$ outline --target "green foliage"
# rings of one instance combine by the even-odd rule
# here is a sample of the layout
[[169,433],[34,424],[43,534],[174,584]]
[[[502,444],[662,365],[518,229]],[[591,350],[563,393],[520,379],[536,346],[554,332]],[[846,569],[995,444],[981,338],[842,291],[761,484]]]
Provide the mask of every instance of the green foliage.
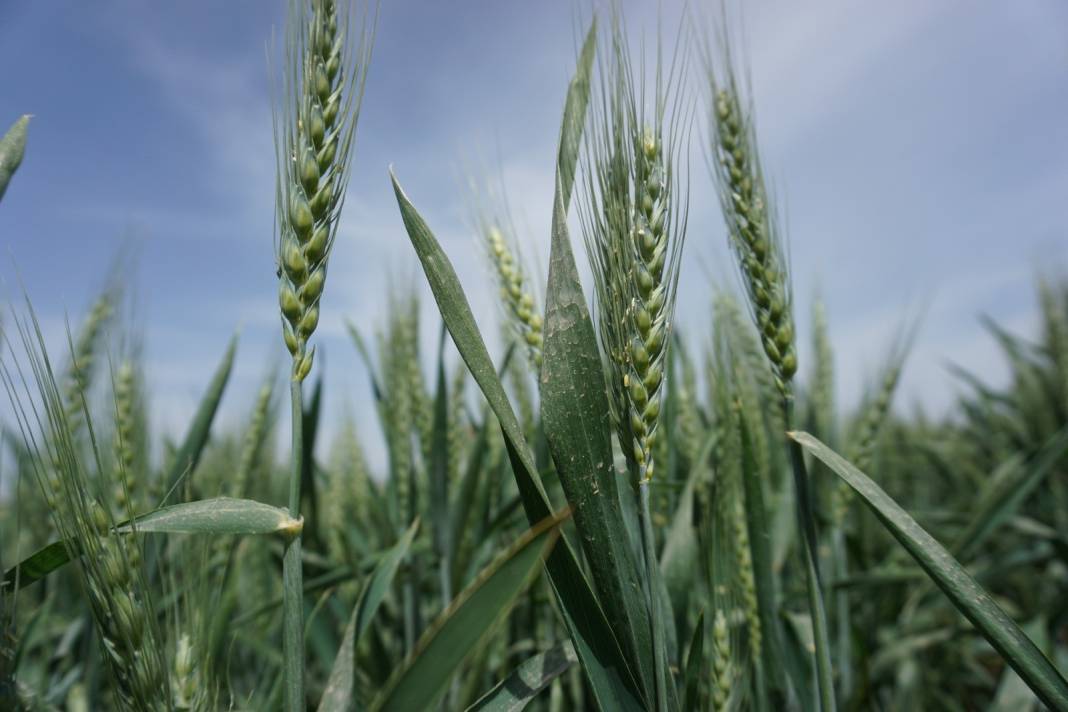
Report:
[[[460,281],[441,244],[393,175],[401,221],[434,299],[436,351],[420,348],[420,290],[388,294],[375,341],[363,339],[375,325],[348,324],[369,384],[348,399],[378,417],[375,429],[349,412],[334,425],[321,379],[303,400],[327,259],[337,231],[374,22],[350,26],[341,3],[294,0],[279,116],[278,252],[283,331],[290,350],[291,444],[276,460],[277,369],[271,367],[232,427],[216,421],[235,371],[236,337],[230,341],[179,441],[171,443],[151,428],[147,415],[152,389],[137,332],[122,320],[125,285],[111,276],[53,366],[31,308],[14,316],[0,373],[14,415],[4,432],[5,487],[0,493],[0,709],[254,710],[608,710],[1009,709],[1068,709],[1065,588],[1068,583],[1068,282],[1043,275],[1037,284],[1040,331],[1026,339],[984,321],[1011,368],[1005,387],[954,367],[964,394],[946,417],[903,416],[894,405],[912,332],[899,333],[860,403],[839,402],[827,314],[815,305],[812,364],[799,373],[783,226],[765,183],[749,101],[727,62],[706,66],[709,152],[728,235],[742,276],[740,296],[709,287],[709,329],[673,330],[673,301],[686,222],[689,108],[686,43],[647,79],[615,15],[605,31],[590,23],[568,85],[554,166],[549,274],[544,286],[517,259],[522,246],[482,225],[513,340],[495,362]],[[593,270],[593,299],[584,292],[567,225],[575,209]],[[24,119],[0,143],[0,195],[22,156]]]
[[830,467],[861,496],[887,528],[902,544],[965,616],[972,622],[1043,701],[1053,709],[1068,708],[1068,683],[1046,657],[990,596],[937,541],[924,530],[870,478],[807,433],[797,433],[792,436],[808,450]]

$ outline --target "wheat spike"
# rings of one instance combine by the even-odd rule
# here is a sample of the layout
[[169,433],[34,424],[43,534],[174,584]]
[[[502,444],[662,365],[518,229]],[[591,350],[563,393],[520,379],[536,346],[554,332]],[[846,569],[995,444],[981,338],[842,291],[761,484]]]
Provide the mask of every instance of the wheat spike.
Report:
[[593,106],[593,121],[586,159],[586,203],[580,210],[584,238],[594,277],[599,333],[605,357],[612,413],[624,452],[637,464],[645,480],[651,479],[655,470],[654,456],[678,277],[679,255],[686,235],[686,189],[677,166],[686,117],[681,108],[675,63],[665,79],[658,64],[652,111],[646,110],[644,91],[637,90],[621,27],[613,28],[611,58],[601,66],[601,101]]
[[287,42],[287,67],[282,88],[281,107],[274,114],[277,167],[276,192],[277,260],[280,283],[279,292],[284,341],[293,358],[293,378],[301,382],[311,370],[315,349],[308,350],[308,341],[318,324],[328,260],[335,240],[350,174],[350,162],[373,36],[364,26],[356,38],[350,36],[349,12],[339,9],[336,0],[313,0],[310,4],[291,0]]

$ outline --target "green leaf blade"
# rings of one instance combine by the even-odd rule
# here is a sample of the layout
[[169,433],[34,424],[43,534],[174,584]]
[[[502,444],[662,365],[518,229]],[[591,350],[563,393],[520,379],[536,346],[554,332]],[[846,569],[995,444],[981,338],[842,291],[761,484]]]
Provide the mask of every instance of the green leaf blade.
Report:
[[871,479],[817,439],[807,433],[795,432],[790,435],[807,451],[826,465],[855,490],[892,535],[900,542],[961,613],[967,617],[1035,693],[1053,709],[1068,709],[1068,682],[1019,627],[992,598],[964,569],[956,559]]
[[[151,533],[227,534],[242,535],[289,534],[301,528],[301,520],[292,519],[286,510],[251,500],[222,497],[164,507],[118,524],[115,530],[121,534],[136,532]],[[70,562],[68,543],[62,540],[48,544],[20,562],[6,572],[2,583],[4,587],[14,587],[16,580],[20,589],[40,580]]]
[[565,641],[544,652],[530,658],[519,665],[516,669],[468,708],[466,712],[520,712],[554,680],[578,660],[570,642]]
[[597,593],[633,669],[640,671],[646,695],[652,687],[652,651],[648,609],[643,596],[636,560],[625,536],[626,527],[618,501],[618,481],[623,477],[615,471],[610,432],[610,416],[606,386],[595,333],[584,296],[570,244],[562,198],[558,190],[554,214],[545,321],[544,359],[540,377],[542,422],[564,492],[575,513],[575,521]]
[[6,571],[1,585],[5,588],[15,588],[16,582],[19,589],[23,588],[44,578],[49,574],[68,563],[70,558],[67,546],[64,541],[56,541],[45,546]]
[[182,478],[194,470],[207,443],[212,425],[232,370],[237,347],[237,335],[232,338],[199,405],[193,420],[168,472],[165,481],[167,494],[171,491]]
[[[443,319],[456,347],[500,425],[528,521],[534,523],[552,515],[551,505],[537,471],[532,454],[491,359],[454,269],[427,225],[401,188],[395,176],[391,176],[403,220]],[[603,709],[622,710],[643,710],[640,693],[614,634],[570,547],[566,541],[554,549],[547,562],[550,577],[562,614],[591,685],[591,691]]]
[[136,518],[131,522],[120,525],[116,530],[120,533],[168,533],[233,535],[295,534],[302,529],[302,520],[292,518],[286,509],[251,500],[226,497],[220,497],[167,506]]
[[351,615],[317,710],[321,712],[347,712],[352,706],[355,690],[355,670],[356,646],[370,624],[391,586],[402,561],[406,558],[419,526],[417,518],[398,541],[377,564],[367,580]]
[[371,708],[377,712],[407,712],[411,710],[431,709],[462,662],[508,613],[519,594],[526,589],[559,536],[559,527],[567,516],[556,516],[548,519],[526,533],[462,592],[453,603],[428,630],[417,645],[415,651],[382,691]]

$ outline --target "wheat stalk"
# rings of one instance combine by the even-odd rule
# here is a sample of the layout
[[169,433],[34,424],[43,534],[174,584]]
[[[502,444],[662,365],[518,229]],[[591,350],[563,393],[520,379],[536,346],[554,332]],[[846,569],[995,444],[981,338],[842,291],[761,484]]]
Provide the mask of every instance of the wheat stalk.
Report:
[[94,302],[79,331],[78,336],[71,350],[71,355],[64,381],[65,401],[69,418],[77,432],[81,427],[79,419],[89,386],[101,340],[109,323],[114,315],[116,306],[120,294],[117,283],[113,283],[104,289]]
[[818,300],[813,304],[812,329],[813,364],[809,399],[811,408],[810,420],[815,431],[824,442],[833,442],[836,436],[835,423],[834,355],[828,331],[826,308],[822,300]]
[[[714,66],[711,52],[706,54],[706,73],[711,91],[710,122],[711,167],[728,233],[728,240],[739,267],[751,314],[780,395],[784,425],[792,430],[794,393],[792,381],[798,366],[790,284],[787,269],[784,241],[768,192],[759,158],[751,110],[744,108],[728,46],[725,50],[721,75]],[[798,529],[803,538],[803,550],[809,608],[813,626],[819,702],[823,712],[832,712],[836,706],[828,629],[820,574],[816,520],[807,469],[799,444],[788,438],[786,443],[795,487]]]
[[[848,459],[861,471],[870,471],[875,447],[879,436],[889,416],[893,396],[897,389],[914,333],[913,329],[899,335],[896,344],[892,347],[875,389],[865,397],[859,417],[852,429],[846,450]],[[852,496],[852,490],[845,482],[838,480],[832,492],[831,512],[834,523],[840,525],[845,519]]]
[[786,272],[782,240],[778,233],[756,151],[752,125],[744,114],[733,78],[724,86],[715,86],[713,143],[716,159],[713,163],[732,247],[737,255],[750,305],[759,330],[762,347],[777,377],[776,384],[785,397],[791,393],[790,385],[797,368],[797,362],[791,306],[791,294]]
[[413,380],[409,365],[411,341],[409,329],[405,322],[405,317],[408,307],[403,298],[393,294],[390,300],[389,315],[385,333],[379,336],[379,361],[382,370],[385,389],[386,408],[384,412],[390,469],[396,498],[395,502],[398,518],[396,524],[398,534],[403,531],[416,509],[418,492],[414,491],[412,436],[415,425],[415,398],[412,392]]
[[[274,113],[276,162],[276,246],[283,339],[291,355],[292,470],[290,475],[289,508],[292,517],[299,517],[303,460],[303,410],[301,385],[313,366],[314,348],[308,349],[308,341],[318,325],[329,257],[335,240],[348,183],[354,138],[373,41],[373,20],[369,31],[365,16],[358,32],[353,37],[348,6],[339,8],[335,0],[290,1],[286,42],[287,62],[279,106]],[[286,597],[283,640],[286,665],[285,707],[290,712],[305,708],[301,541],[299,533],[287,544],[283,565]]]
[[680,262],[678,258],[686,235],[687,192],[678,163],[685,137],[686,118],[680,88],[680,55],[675,56],[665,76],[658,48],[653,96],[645,96],[644,76],[635,78],[620,18],[616,16],[611,28],[611,53],[598,67],[600,101],[593,102],[592,121],[584,164],[586,183],[580,218],[595,285],[595,305],[612,417],[621,448],[632,467],[632,479],[637,489],[645,574],[644,585],[650,621],[655,677],[655,707],[666,710],[670,695],[660,597],[656,591],[659,574],[651,515],[649,486],[656,470],[657,441]]

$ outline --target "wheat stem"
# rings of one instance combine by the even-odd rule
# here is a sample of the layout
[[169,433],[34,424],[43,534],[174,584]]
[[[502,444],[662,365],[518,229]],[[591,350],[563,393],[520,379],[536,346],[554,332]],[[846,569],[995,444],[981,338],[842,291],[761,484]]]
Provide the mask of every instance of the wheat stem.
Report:
[[[786,437],[794,480],[798,524],[803,540],[802,552],[804,561],[809,610],[812,621],[815,649],[816,674],[820,708],[825,712],[832,712],[836,709],[828,623],[823,598],[818,556],[818,542],[809,478],[802,451],[799,444],[791,438]],[[784,406],[788,427],[792,424],[792,400],[787,399]]]
[[650,514],[650,479],[644,472],[639,484],[639,512],[641,536],[645,569],[644,584],[649,605],[650,623],[653,650],[656,710],[668,710],[668,679],[666,657],[662,654],[665,649],[665,634],[659,592],[657,584],[660,575],[656,552],[655,539]]
[[[753,318],[780,394],[784,425],[793,430],[794,393],[791,381],[798,368],[788,275],[782,238],[778,231],[759,159],[752,119],[745,114],[728,61],[727,81],[721,83],[712,69],[708,70],[713,96],[711,111],[713,168],[731,246],[737,258]],[[800,447],[782,432],[788,451],[795,489],[797,522],[801,536],[809,606],[816,646],[815,657],[820,709],[831,712],[836,708],[826,615],[822,593],[817,546],[818,542],[809,477]]]
[[[303,583],[301,551],[303,538],[299,532],[286,543],[283,559],[283,582],[284,590],[283,613],[283,646],[285,681],[285,707],[288,712],[298,712],[305,708],[304,675],[303,608]],[[300,515],[301,485],[304,441],[303,434],[303,411],[302,382],[295,377],[290,384],[292,427],[291,466],[288,507],[291,516],[297,519]]]

